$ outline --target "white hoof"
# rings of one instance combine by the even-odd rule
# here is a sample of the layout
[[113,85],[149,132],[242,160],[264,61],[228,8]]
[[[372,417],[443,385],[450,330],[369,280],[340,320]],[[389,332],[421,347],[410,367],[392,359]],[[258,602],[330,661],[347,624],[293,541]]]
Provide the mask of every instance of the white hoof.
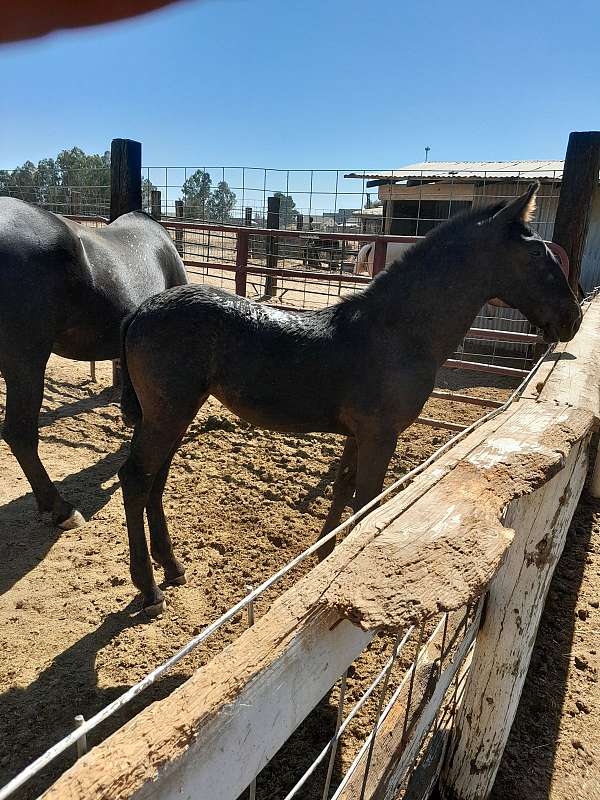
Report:
[[69,530],[84,526],[86,522],[83,516],[78,510],[74,509],[70,516],[66,520],[61,523],[59,523],[59,527],[64,530]]

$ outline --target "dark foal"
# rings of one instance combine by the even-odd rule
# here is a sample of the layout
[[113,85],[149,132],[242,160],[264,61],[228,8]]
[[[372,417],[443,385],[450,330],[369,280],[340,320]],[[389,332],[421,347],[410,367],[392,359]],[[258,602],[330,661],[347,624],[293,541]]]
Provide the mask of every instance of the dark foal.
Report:
[[[135,426],[129,458],[120,471],[128,527],[132,578],[150,615],[163,609],[164,596],[155,583],[144,531],[144,509],[148,517],[152,558],[164,568],[167,582],[184,583],[184,567],[175,559],[162,506],[162,496],[170,465],[187,427],[210,394],[251,424],[282,432],[334,432],[347,437],[334,488],[332,505],[321,535],[333,530],[354,495],[357,510],[379,493],[400,432],[415,420],[433,387],[437,369],[453,351],[483,304],[495,296],[520,309],[552,341],[571,339],[581,322],[580,308],[552,252],[526,225],[535,200],[536,185],[509,204],[476,210],[441,225],[374,280],[364,291],[327,309],[299,315],[268,308],[210,287],[192,286],[167,291],[145,302],[123,327],[124,386],[123,412]],[[322,557],[330,551],[334,542],[323,546]]]
[[86,227],[14,198],[0,197],[0,370],[6,383],[6,412],[2,434],[17,459],[33,490],[40,511],[51,513],[53,522],[63,528],[71,528],[84,523],[82,515],[61,496],[49,477],[38,455],[38,418],[43,396],[45,367],[51,353],[77,360],[101,360],[118,358],[120,351],[120,327],[122,320],[152,294],[187,282],[183,265],[167,232],[149,216],[140,212],[126,214],[104,228]]

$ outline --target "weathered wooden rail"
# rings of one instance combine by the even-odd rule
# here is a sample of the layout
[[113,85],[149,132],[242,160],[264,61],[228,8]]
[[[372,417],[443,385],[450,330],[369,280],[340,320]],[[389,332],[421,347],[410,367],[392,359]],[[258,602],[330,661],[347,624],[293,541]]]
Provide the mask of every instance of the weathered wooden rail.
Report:
[[[486,596],[480,624],[473,629],[474,643],[456,714],[428,739],[431,725],[452,676],[466,665],[456,661],[440,670],[432,694],[411,697],[411,724],[407,735],[406,691],[401,690],[375,736],[365,781],[365,762],[360,760],[336,797],[395,798],[404,776],[400,767],[423,751],[429,787],[438,777],[444,800],[482,800],[489,795],[519,699],[548,586],[585,480],[592,438],[600,419],[600,297],[587,304],[582,326],[574,341],[557,347],[540,366],[521,398],[473,431],[419,475],[409,487],[363,519],[325,562],[319,564],[280,597],[256,623],[167,698],[149,707],[77,762],[43,795],[46,800],[153,798],[236,799],[379,630],[399,632],[441,613],[472,607]],[[427,683],[436,659],[434,644],[424,650],[415,667],[414,687]],[[459,655],[466,656],[468,640]]]

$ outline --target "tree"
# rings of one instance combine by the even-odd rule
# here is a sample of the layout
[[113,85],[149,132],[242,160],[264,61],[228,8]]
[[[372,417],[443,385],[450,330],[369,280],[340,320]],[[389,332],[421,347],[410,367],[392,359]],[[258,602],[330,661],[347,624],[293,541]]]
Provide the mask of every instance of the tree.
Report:
[[51,158],[41,159],[36,166],[33,162],[29,161],[11,171],[6,170],[0,171],[0,194],[14,196],[60,213],[70,213],[75,205],[77,209],[92,214],[106,214],[110,205],[110,153],[88,155],[79,148],[75,147],[70,150],[62,150],[55,159]]
[[229,220],[236,201],[236,195],[230,188],[226,181],[220,181],[217,186],[208,199],[206,206],[206,219],[214,221],[225,222]]
[[274,197],[281,199],[280,208],[280,227],[286,227],[294,222],[299,213],[296,207],[295,201],[291,195],[287,195],[280,191],[274,192]]
[[149,178],[145,177],[142,180],[142,208],[146,213],[151,213],[152,207],[151,198],[152,192],[158,188],[152,183]]
[[194,172],[190,177],[185,180],[182,187],[182,197],[185,208],[185,216],[196,216],[204,219],[205,215],[206,205],[210,195],[212,181],[209,173],[199,169]]

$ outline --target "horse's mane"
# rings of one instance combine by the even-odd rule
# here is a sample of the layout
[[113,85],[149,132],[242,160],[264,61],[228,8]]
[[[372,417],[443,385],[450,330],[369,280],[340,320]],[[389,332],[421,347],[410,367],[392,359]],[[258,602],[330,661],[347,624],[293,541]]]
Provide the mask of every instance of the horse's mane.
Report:
[[392,271],[412,260],[417,260],[426,252],[441,242],[459,237],[462,231],[469,228],[475,224],[479,224],[491,218],[505,206],[507,201],[501,201],[494,204],[467,210],[451,217],[434,228],[423,239],[407,250],[387,268],[388,272]]
[[364,290],[353,295],[344,297],[334,308],[358,311],[362,305],[367,304],[378,295],[388,281],[399,272],[408,271],[413,265],[418,266],[428,252],[445,243],[454,239],[460,239],[462,234],[474,225],[482,223],[491,218],[507,204],[505,200],[496,203],[468,210],[455,215],[438,225],[421,240],[403,253],[390,265],[372,280]]

